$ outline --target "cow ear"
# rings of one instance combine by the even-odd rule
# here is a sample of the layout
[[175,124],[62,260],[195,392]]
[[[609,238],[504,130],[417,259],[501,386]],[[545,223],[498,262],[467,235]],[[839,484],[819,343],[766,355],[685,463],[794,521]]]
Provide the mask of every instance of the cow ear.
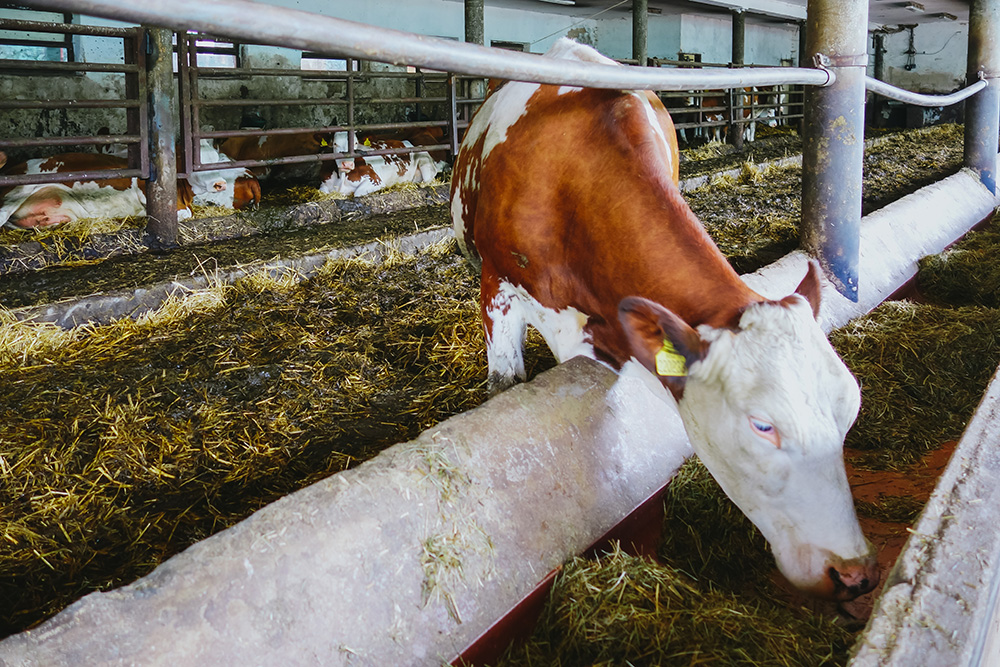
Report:
[[673,394],[680,401],[686,383],[687,369],[694,363],[703,359],[707,353],[708,345],[692,327],[674,313],[659,304],[641,297],[627,297],[619,303],[619,319],[627,337],[632,356],[658,378]]
[[821,285],[819,264],[814,259],[810,259],[808,263],[806,275],[794,292],[805,297],[812,307],[814,318],[818,318],[820,310],[822,285]]

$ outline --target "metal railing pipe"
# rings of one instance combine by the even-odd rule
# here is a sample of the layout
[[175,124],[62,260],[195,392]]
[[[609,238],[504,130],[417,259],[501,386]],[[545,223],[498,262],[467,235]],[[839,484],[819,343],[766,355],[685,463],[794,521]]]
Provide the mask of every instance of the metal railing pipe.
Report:
[[988,85],[987,80],[981,80],[963,89],[947,95],[932,95],[916,93],[899,88],[870,77],[866,77],[865,84],[866,89],[872,92],[894,100],[900,101],[918,106],[949,106],[965,99],[980,91]]
[[246,0],[175,0],[168,2],[122,4],[119,0],[26,0],[25,5],[38,8],[53,9],[129,22],[167,27],[180,31],[195,30],[245,41],[332,55],[416,66],[443,71],[458,71],[479,76],[552,84],[614,89],[684,90],[796,84],[826,86],[836,77],[827,70],[803,68],[779,68],[724,71],[674,70],[556,61],[533,54],[508,51],[383,28],[318,14]]

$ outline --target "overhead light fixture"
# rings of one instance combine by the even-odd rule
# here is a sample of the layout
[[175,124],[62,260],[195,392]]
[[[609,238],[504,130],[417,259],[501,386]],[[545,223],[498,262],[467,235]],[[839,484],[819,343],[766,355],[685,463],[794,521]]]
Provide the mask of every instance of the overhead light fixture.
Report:
[[958,17],[952,14],[944,12],[940,12],[933,15],[932,16],[936,18],[939,18],[943,20],[954,21],[958,20]]
[[564,5],[573,6],[576,4],[575,0],[539,0],[545,2],[552,4]]
[[662,14],[662,9],[658,7],[647,7],[647,12],[650,14],[658,14],[656,15]]
[[909,1],[904,4],[904,9],[917,13],[924,13],[925,11],[924,5],[916,2]]

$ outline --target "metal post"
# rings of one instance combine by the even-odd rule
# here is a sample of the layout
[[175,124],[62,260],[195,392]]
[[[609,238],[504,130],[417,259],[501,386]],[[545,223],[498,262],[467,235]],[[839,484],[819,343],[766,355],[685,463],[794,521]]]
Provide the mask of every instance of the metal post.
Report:
[[968,55],[968,84],[982,78],[990,84],[967,101],[965,114],[964,157],[965,165],[979,174],[981,181],[992,193],[996,194],[998,135],[1000,128],[1000,4],[994,0],[972,0],[970,11]]
[[[485,45],[484,12],[484,0],[465,0],[465,41],[467,42],[481,45]],[[477,79],[468,81],[469,97],[484,97],[486,88],[484,80]]]
[[147,203],[147,233],[151,247],[162,249],[176,246],[178,235],[177,204],[177,176],[175,146],[177,131],[176,124],[171,111],[171,99],[173,95],[172,52],[172,30],[160,28],[149,28],[148,80],[151,99],[149,137],[151,152],[150,177],[147,181],[146,193]]
[[[801,21],[798,25],[798,67],[813,67],[812,59],[808,52],[807,38],[808,30],[806,21]],[[804,135],[805,128],[804,111],[804,86],[794,86],[794,94],[790,94],[789,98],[792,103],[790,109],[794,109],[794,113],[800,114],[800,118],[796,121],[797,129],[800,137]]]
[[465,0],[464,4],[465,12],[465,41],[471,43],[485,45],[484,28],[484,0]]
[[805,130],[803,140],[803,182],[801,238],[803,247],[816,257],[839,292],[852,301],[858,301],[858,275],[864,136],[865,77],[867,57],[868,0],[809,0],[807,8],[807,52],[837,75],[834,85],[807,89],[805,100]]
[[638,66],[646,66],[648,61],[648,0],[633,0],[632,5],[632,56],[637,62]]
[[[885,45],[885,33],[876,31],[873,35],[874,67],[873,76],[876,80],[885,81],[884,63]],[[869,102],[866,106],[870,108],[869,119],[869,125],[874,126],[883,126],[882,112],[886,105],[884,97],[877,95],[871,97]]]
[[[738,150],[742,150],[744,142],[744,124],[740,122],[743,118],[743,110],[746,100],[742,90],[730,91],[730,111],[729,142]],[[732,47],[731,62],[734,67],[740,67],[744,64],[745,52],[745,11],[736,9],[732,11]]]

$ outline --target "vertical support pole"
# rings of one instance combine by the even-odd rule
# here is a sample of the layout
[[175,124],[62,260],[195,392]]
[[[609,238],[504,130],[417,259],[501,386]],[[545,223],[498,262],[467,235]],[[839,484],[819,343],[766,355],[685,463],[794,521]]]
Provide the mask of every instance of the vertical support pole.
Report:
[[147,205],[147,231],[148,241],[153,248],[164,249],[177,246],[178,233],[177,206],[177,176],[175,146],[177,130],[171,110],[171,100],[173,96],[172,52],[172,30],[160,28],[148,28],[149,41],[148,80],[151,100],[150,109],[150,129],[149,138],[151,150],[150,177],[147,181],[146,191]]
[[994,0],[972,0],[970,11],[967,73],[969,85],[981,78],[986,79],[989,85],[966,101],[964,147],[964,164],[977,173],[983,183],[992,193],[996,194],[998,138],[1000,127],[1000,4]]
[[809,53],[835,73],[836,81],[831,86],[807,88],[805,99],[805,130],[803,140],[803,177],[801,242],[804,248],[818,259],[838,291],[853,302],[858,300],[858,273],[864,139],[864,115],[868,4],[867,0],[809,0],[807,7],[807,48]]
[[648,0],[633,0],[632,5],[632,56],[637,62],[637,66],[646,66],[648,61]]
[[[464,0],[465,12],[465,42],[485,45],[484,10],[484,0]],[[485,81],[481,79],[474,79],[468,81],[468,98],[480,98],[485,96]]]
[[484,30],[484,0],[464,0],[465,18],[465,42],[484,45],[485,41]]
[[459,149],[458,132],[457,82],[457,75],[454,73],[449,73],[447,77],[447,102],[449,111],[448,140],[450,147],[452,158],[456,157]]
[[[805,87],[801,85],[793,86],[794,94],[790,95],[791,104],[790,107],[790,112],[799,115],[798,119],[795,123],[800,137],[804,136],[804,95]],[[807,36],[808,33],[807,22],[803,21],[798,24],[798,67],[813,67],[814,64],[811,57],[808,53]]]
[[[729,142],[738,150],[743,150],[744,138],[743,107],[745,106],[747,97],[743,94],[743,89],[738,88],[730,91],[730,111]],[[746,12],[735,8],[732,12],[732,45],[731,62],[733,67],[743,67],[745,60],[745,22]]]
[[[885,33],[881,32],[873,32],[874,69],[873,75],[876,80],[885,81],[884,55],[886,51],[885,46]],[[883,126],[882,112],[886,105],[884,98],[878,95],[872,96],[868,106],[869,110],[869,125],[874,127]]]
[[[354,154],[356,149],[355,110],[355,61],[351,58],[347,58],[345,62],[346,72],[347,119],[348,133],[348,154]],[[357,60],[358,72],[361,68],[361,62]]]

